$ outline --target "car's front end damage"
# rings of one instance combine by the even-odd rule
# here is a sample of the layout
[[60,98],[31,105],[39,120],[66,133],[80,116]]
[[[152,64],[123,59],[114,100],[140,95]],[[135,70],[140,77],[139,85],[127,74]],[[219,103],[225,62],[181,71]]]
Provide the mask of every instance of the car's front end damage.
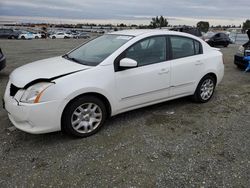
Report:
[[[36,134],[55,131],[60,130],[60,119],[58,119],[58,109],[60,105],[60,101],[52,100],[53,101],[42,102],[38,101],[38,95],[29,93],[27,92],[31,92],[22,88],[18,88],[9,81],[6,90],[4,97],[4,107],[8,113],[8,117],[15,127],[26,132]],[[47,82],[45,87],[49,86]],[[30,99],[28,96],[26,95],[30,95]],[[32,101],[32,97],[35,99]]]
[[56,90],[57,80],[63,77],[88,69],[88,67],[72,62],[61,57],[54,58],[38,61],[34,63],[26,65],[15,70],[10,76],[3,99],[3,105],[8,113],[9,118],[13,125],[19,129],[29,133],[37,134],[57,131],[61,129],[60,114],[63,108],[62,106],[64,99],[59,97],[57,98],[51,96],[56,95]]

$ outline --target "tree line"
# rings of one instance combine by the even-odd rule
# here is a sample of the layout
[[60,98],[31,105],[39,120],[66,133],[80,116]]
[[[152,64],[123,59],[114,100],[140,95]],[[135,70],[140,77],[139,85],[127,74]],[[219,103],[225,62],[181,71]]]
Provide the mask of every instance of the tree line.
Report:
[[[134,24],[130,25],[127,25],[123,23],[117,24],[116,25],[112,24],[96,24],[92,23],[78,24],[53,24],[43,23],[39,24],[42,26],[46,25],[46,27],[53,27],[72,28],[83,28],[84,26],[95,27],[97,26],[101,28],[101,29],[105,27],[109,27],[112,29],[123,28],[130,28],[149,29],[160,28],[167,27],[171,27],[173,26],[169,25],[168,19],[163,16],[155,16],[157,17],[153,17],[150,22],[149,25],[138,25]],[[234,25],[223,25],[225,26],[220,25],[214,26],[210,26],[210,23],[206,21],[199,21],[196,26],[200,31],[205,32],[209,31],[210,28],[226,29],[229,28],[242,28],[242,31],[243,33],[250,29],[250,19],[247,19],[243,24],[238,26],[238,27]],[[38,24],[30,24],[26,23],[25,27],[26,26],[35,27],[35,25],[40,25]],[[12,25],[5,25],[8,26],[14,26]]]

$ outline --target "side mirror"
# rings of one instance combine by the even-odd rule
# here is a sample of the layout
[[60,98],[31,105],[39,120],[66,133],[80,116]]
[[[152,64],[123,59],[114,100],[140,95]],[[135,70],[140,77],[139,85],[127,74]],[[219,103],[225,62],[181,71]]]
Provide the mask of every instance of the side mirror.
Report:
[[119,63],[120,67],[130,68],[135,67],[137,67],[138,64],[137,61],[134,60],[129,58],[125,58],[119,61],[121,62]]

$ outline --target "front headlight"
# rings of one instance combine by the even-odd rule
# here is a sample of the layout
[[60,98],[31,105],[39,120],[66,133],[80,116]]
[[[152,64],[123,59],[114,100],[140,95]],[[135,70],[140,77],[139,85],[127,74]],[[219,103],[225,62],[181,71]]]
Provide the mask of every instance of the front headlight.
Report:
[[244,56],[244,54],[245,48],[242,46],[240,46],[237,53],[239,55]]
[[23,95],[22,96],[20,101],[26,103],[39,103],[40,101],[40,99],[45,90],[49,87],[55,83],[45,82],[40,82],[42,83],[38,83],[31,86],[26,90],[25,91]]

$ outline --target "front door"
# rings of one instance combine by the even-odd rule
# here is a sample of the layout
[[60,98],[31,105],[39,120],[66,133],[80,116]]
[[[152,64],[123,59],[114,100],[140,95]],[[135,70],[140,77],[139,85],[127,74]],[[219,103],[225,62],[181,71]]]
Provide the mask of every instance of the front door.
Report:
[[169,97],[170,79],[170,62],[167,61],[167,44],[165,36],[158,36],[145,39],[135,44],[126,50],[124,54],[123,58],[129,58],[134,60],[138,62],[138,67],[133,68],[129,69],[119,69],[115,72],[115,76],[117,92],[117,96],[121,107],[122,105],[122,110],[128,108],[132,108],[141,105],[153,102],[164,99]]

